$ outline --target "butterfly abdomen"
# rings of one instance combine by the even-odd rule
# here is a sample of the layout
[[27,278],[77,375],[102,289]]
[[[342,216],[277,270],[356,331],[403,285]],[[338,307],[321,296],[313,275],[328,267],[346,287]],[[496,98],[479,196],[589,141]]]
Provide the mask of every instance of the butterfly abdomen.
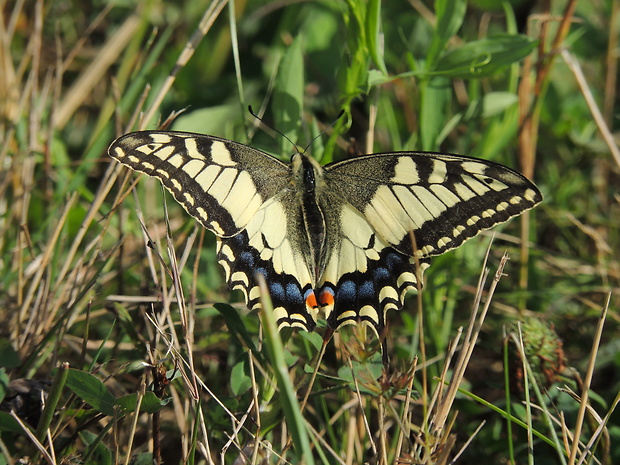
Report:
[[300,200],[302,228],[305,233],[305,240],[308,251],[308,256],[312,258],[312,263],[308,263],[314,274],[314,284],[318,283],[322,270],[323,257],[325,256],[326,236],[326,221],[324,213],[318,201],[318,197],[317,186],[322,186],[322,168],[314,160],[303,154],[296,154],[293,163],[293,177],[299,185],[298,190],[300,194]]

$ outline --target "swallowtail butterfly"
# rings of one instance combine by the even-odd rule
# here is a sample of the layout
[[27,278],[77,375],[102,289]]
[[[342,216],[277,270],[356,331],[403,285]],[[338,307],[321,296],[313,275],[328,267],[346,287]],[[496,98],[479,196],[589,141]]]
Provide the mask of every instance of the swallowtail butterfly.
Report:
[[362,156],[322,166],[304,153],[295,153],[288,165],[266,153],[226,139],[191,133],[164,131],[144,131],[126,134],[111,144],[108,155],[130,168],[158,178],[190,215],[217,236],[219,262],[224,268],[229,288],[242,290],[250,310],[261,306],[256,274],[263,275],[267,284],[279,327],[298,327],[312,331],[321,311],[333,330],[347,324],[366,323],[381,335],[387,310],[402,308],[406,291],[417,286],[432,256],[454,249],[470,238],[537,205],[543,197],[535,185],[520,174],[504,166],[484,160],[442,153],[397,152]]

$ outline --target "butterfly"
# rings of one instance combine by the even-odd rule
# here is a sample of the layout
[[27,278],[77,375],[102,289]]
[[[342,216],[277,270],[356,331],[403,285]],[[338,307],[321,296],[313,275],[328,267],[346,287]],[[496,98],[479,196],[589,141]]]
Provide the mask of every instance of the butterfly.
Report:
[[241,290],[250,309],[259,309],[262,303],[256,275],[262,275],[267,285],[279,328],[291,326],[313,331],[321,312],[333,330],[349,324],[366,323],[380,336],[385,328],[387,310],[401,310],[407,290],[417,288],[432,257],[457,247],[480,232],[532,208],[542,201],[542,195],[535,185],[519,173],[499,164],[475,158],[441,153],[409,152],[382,153],[356,157],[322,166],[305,153],[296,152],[288,164],[264,152],[236,142],[212,136],[174,131],[141,131],[123,135],[111,144],[108,155],[131,169],[158,178],[188,213],[217,236],[218,261],[224,269],[229,288]]

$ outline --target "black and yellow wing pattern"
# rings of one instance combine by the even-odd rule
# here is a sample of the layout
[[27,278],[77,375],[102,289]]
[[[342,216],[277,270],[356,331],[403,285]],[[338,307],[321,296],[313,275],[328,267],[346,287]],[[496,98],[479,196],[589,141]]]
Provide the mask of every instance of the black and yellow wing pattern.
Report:
[[263,152],[235,142],[207,135],[167,131],[144,131],[125,134],[110,146],[108,155],[132,169],[158,178],[188,212],[217,237],[219,263],[223,266],[229,286],[242,291],[250,310],[261,306],[256,276],[263,275],[267,284],[279,327],[293,326],[312,331],[321,313],[333,330],[347,324],[366,323],[381,335],[388,309],[402,309],[406,292],[418,286],[431,257],[458,247],[468,239],[537,205],[543,198],[535,185],[517,172],[496,163],[468,157],[438,153],[401,152],[367,155],[322,166],[305,154],[296,153],[288,165]]

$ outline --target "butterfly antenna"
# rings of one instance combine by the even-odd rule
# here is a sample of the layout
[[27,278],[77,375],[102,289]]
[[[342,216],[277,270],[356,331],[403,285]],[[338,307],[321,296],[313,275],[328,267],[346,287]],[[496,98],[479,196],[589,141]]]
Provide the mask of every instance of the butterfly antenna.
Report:
[[248,110],[252,116],[258,120],[263,124],[269,128],[273,130],[279,134],[292,144],[295,149],[295,151],[299,153],[305,153],[311,145],[329,129],[330,129],[341,119],[345,112],[343,108],[339,113],[333,122],[319,134],[314,138],[311,141],[304,149],[302,152],[299,149],[297,145],[288,137],[283,133],[276,128],[274,128],[266,123],[264,120],[255,113],[250,105],[248,105]]
[[294,148],[296,152],[300,152],[298,147],[292,140],[279,130],[278,129],[273,127],[268,124],[260,117],[254,112],[251,106],[252,105],[248,105],[248,110],[252,116],[258,120],[267,127],[273,130],[277,133],[283,137],[288,141],[289,141]]
[[304,149],[303,153],[305,153],[308,149],[317,139],[321,137],[330,129],[341,119],[345,112],[345,111],[346,110],[342,109],[332,123],[322,131],[314,138],[311,141]]

